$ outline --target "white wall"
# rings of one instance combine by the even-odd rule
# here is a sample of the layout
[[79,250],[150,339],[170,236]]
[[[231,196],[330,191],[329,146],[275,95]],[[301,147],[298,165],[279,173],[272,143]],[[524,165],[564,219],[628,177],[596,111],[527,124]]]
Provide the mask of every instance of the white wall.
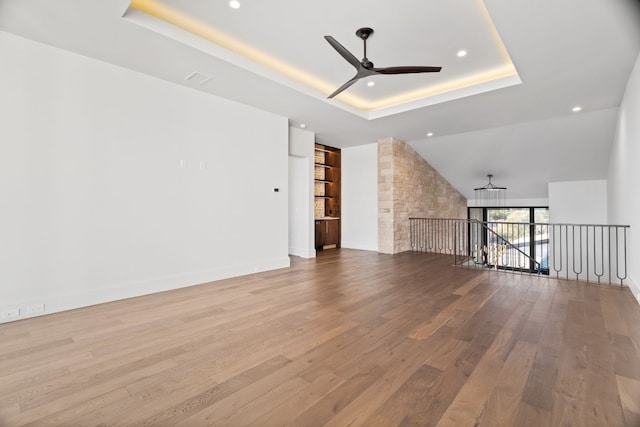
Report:
[[569,224],[585,226],[567,226],[555,225],[551,227],[549,235],[549,253],[550,275],[564,278],[594,281],[606,282],[619,283],[617,277],[624,277],[616,262],[610,262],[623,253],[615,251],[616,234],[625,231],[606,227],[593,227],[585,225],[604,225],[609,223],[607,216],[607,182],[603,180],[589,180],[591,181],[549,182],[549,216],[551,224]]
[[[503,206],[514,207],[544,207],[549,205],[549,198],[528,198],[526,199],[505,199]],[[476,207],[476,203],[475,199],[467,199],[467,207]],[[484,207],[481,203],[479,207]]]
[[621,105],[616,134],[612,148],[609,167],[608,181],[608,191],[609,197],[608,210],[609,220],[613,223],[630,225],[630,252],[629,256],[630,264],[630,277],[629,284],[636,298],[640,304],[640,198],[637,191],[640,186],[640,56],[639,56],[626,88],[625,94]]
[[20,307],[24,318],[29,304],[45,303],[47,313],[190,285],[289,265],[287,250],[287,161],[288,119],[87,58],[0,32],[0,118],[0,194],[3,202],[0,211],[0,312]]
[[316,257],[314,226],[314,161],[315,133],[296,128],[289,128],[289,184],[290,188],[289,199],[289,254],[306,258],[312,258]]
[[378,251],[378,164],[377,143],[342,149],[341,153],[342,169],[342,247],[347,248]]
[[554,182],[548,183],[549,201],[549,214],[551,223],[594,224],[607,224],[607,182],[604,180],[592,180],[588,181]]

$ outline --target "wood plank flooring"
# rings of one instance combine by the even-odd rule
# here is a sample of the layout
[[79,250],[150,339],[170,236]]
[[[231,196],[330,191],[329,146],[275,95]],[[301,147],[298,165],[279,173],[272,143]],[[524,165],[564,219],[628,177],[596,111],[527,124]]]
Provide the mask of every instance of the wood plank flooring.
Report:
[[410,252],[394,256],[345,249],[322,252],[315,260],[293,259],[289,268],[0,325],[0,426],[208,426],[577,426],[640,426],[640,308],[628,290],[616,287],[450,267],[450,257]]

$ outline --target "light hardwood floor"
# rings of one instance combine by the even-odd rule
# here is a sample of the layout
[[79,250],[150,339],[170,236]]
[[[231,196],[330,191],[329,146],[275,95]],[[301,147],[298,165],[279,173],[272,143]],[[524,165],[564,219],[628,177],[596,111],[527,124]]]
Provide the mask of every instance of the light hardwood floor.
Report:
[[322,252],[316,260],[293,259],[292,268],[221,281],[183,289],[0,325],[0,425],[141,426],[279,426],[410,426],[640,426],[640,309],[628,289],[606,286],[450,267],[451,260],[445,256],[411,253],[392,256],[344,249]]

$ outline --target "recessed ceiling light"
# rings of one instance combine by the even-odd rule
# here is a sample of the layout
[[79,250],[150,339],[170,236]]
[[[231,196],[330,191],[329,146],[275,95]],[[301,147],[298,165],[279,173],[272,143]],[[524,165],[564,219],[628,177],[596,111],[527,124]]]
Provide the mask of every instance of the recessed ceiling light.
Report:
[[427,137],[429,137],[433,136],[433,132],[429,132],[425,135],[427,135]]
[[234,9],[239,9],[240,7],[240,2],[237,0],[233,0],[229,1],[229,6]]
[[373,87],[375,84],[375,82],[371,81],[370,80],[367,84],[368,87]]
[[580,106],[576,106],[572,108],[573,113],[574,112],[578,112],[582,110],[582,107]]
[[459,57],[463,57],[467,55],[467,51],[465,50],[461,50],[457,52],[457,56]]
[[307,125],[303,123],[301,125],[300,123],[300,128],[305,129],[306,129]]

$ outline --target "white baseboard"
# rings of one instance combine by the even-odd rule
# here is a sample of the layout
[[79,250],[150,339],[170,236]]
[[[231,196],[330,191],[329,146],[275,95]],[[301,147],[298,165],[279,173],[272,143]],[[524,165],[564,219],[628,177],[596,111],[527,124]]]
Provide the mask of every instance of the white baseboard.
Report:
[[300,257],[305,258],[315,258],[316,256],[316,250],[314,249],[300,248],[293,247],[289,247],[289,254],[291,255]]
[[629,287],[638,303],[640,304],[640,287],[636,281],[630,275],[629,280]]
[[373,251],[378,252],[378,242],[376,241],[362,242],[364,241],[352,241],[344,240],[340,243],[342,248],[362,250]]
[[[21,315],[14,317],[8,318],[0,318],[0,324],[89,306],[166,291],[187,287],[229,278],[252,274],[259,272],[290,267],[290,258],[285,258],[267,260],[258,264],[237,265],[152,279],[143,281],[124,283],[106,287],[90,289],[85,291],[55,295],[43,296],[42,298],[19,301],[9,305],[3,304],[0,308],[0,312],[19,309]],[[36,314],[28,314],[28,307],[44,304],[44,311]]]

